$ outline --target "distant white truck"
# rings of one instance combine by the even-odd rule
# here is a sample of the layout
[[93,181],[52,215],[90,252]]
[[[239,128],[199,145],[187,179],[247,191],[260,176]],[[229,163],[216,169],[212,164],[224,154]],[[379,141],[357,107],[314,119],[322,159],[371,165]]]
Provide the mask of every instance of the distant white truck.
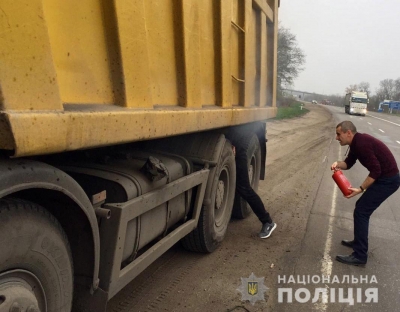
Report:
[[367,92],[363,92],[353,91],[347,94],[346,93],[344,107],[345,105],[345,113],[351,114],[355,114],[365,116],[367,111],[367,105],[369,102],[369,100]]

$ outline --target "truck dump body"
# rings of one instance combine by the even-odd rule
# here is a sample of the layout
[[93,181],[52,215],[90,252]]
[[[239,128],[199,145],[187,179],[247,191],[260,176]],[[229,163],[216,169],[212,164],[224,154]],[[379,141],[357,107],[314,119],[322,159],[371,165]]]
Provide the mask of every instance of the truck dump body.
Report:
[[179,0],[91,1],[31,0],[7,1],[2,2],[0,14],[0,149],[12,151],[14,156],[38,155],[126,143],[236,125],[274,117],[276,113],[276,58],[278,1],[254,0],[250,1]]

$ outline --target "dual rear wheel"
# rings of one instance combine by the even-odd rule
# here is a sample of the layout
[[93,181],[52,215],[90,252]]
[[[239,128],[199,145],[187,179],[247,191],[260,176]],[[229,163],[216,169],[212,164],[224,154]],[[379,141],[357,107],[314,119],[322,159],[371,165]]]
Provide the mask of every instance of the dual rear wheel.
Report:
[[214,172],[214,176],[211,187],[210,202],[204,204],[200,216],[198,226],[195,230],[186,236],[182,241],[183,246],[187,249],[193,251],[210,253],[216,249],[225,236],[229,222],[231,217],[234,198],[236,174],[235,160],[232,145],[226,140],[221,156],[221,158]]
[[[252,210],[245,200],[235,191],[236,182],[236,169],[235,158],[233,152],[233,147],[227,140],[222,153],[221,159],[214,174],[214,179],[211,192],[211,201],[203,206],[197,228],[183,239],[182,243],[185,248],[192,251],[203,252],[211,252],[216,249],[225,236],[229,222],[232,216],[236,218],[243,219],[250,215]],[[256,192],[258,188],[261,166],[261,150],[258,138],[255,134],[251,134],[249,138],[250,143],[247,149],[248,170],[250,183],[253,188]]]

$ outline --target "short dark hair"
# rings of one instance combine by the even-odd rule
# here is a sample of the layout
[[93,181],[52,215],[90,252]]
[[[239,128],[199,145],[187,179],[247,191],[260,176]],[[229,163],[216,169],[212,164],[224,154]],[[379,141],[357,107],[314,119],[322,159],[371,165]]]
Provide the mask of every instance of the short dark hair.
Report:
[[350,121],[344,121],[340,123],[336,126],[336,130],[339,127],[341,127],[341,131],[343,132],[347,132],[349,129],[353,134],[357,133],[357,130],[354,124]]

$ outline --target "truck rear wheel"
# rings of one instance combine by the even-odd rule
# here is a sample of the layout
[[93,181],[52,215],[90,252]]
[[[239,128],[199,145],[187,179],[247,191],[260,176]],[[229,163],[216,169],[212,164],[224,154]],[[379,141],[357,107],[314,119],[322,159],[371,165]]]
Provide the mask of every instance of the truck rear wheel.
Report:
[[193,251],[210,253],[214,251],[222,241],[224,239],[231,216],[234,198],[235,190],[236,171],[234,155],[232,149],[232,145],[226,140],[222,153],[220,161],[215,172],[215,178],[213,182],[211,194],[211,202],[207,204],[203,205],[199,220],[198,227],[192,232],[185,237],[182,241],[183,246],[187,249]]
[[40,206],[30,202],[14,199],[0,199],[0,243],[1,247],[0,258],[0,311],[32,311],[43,312],[47,311],[70,312],[72,304],[73,286],[73,269],[70,248],[65,234],[57,220],[47,211]]
[[[261,167],[261,151],[259,142],[258,138],[255,134],[251,134],[248,139],[249,143],[247,150],[247,157],[249,173],[249,179],[251,187],[257,192],[259,183]],[[249,216],[252,210],[248,203],[236,192],[232,214],[233,217],[239,219],[244,219]]]

